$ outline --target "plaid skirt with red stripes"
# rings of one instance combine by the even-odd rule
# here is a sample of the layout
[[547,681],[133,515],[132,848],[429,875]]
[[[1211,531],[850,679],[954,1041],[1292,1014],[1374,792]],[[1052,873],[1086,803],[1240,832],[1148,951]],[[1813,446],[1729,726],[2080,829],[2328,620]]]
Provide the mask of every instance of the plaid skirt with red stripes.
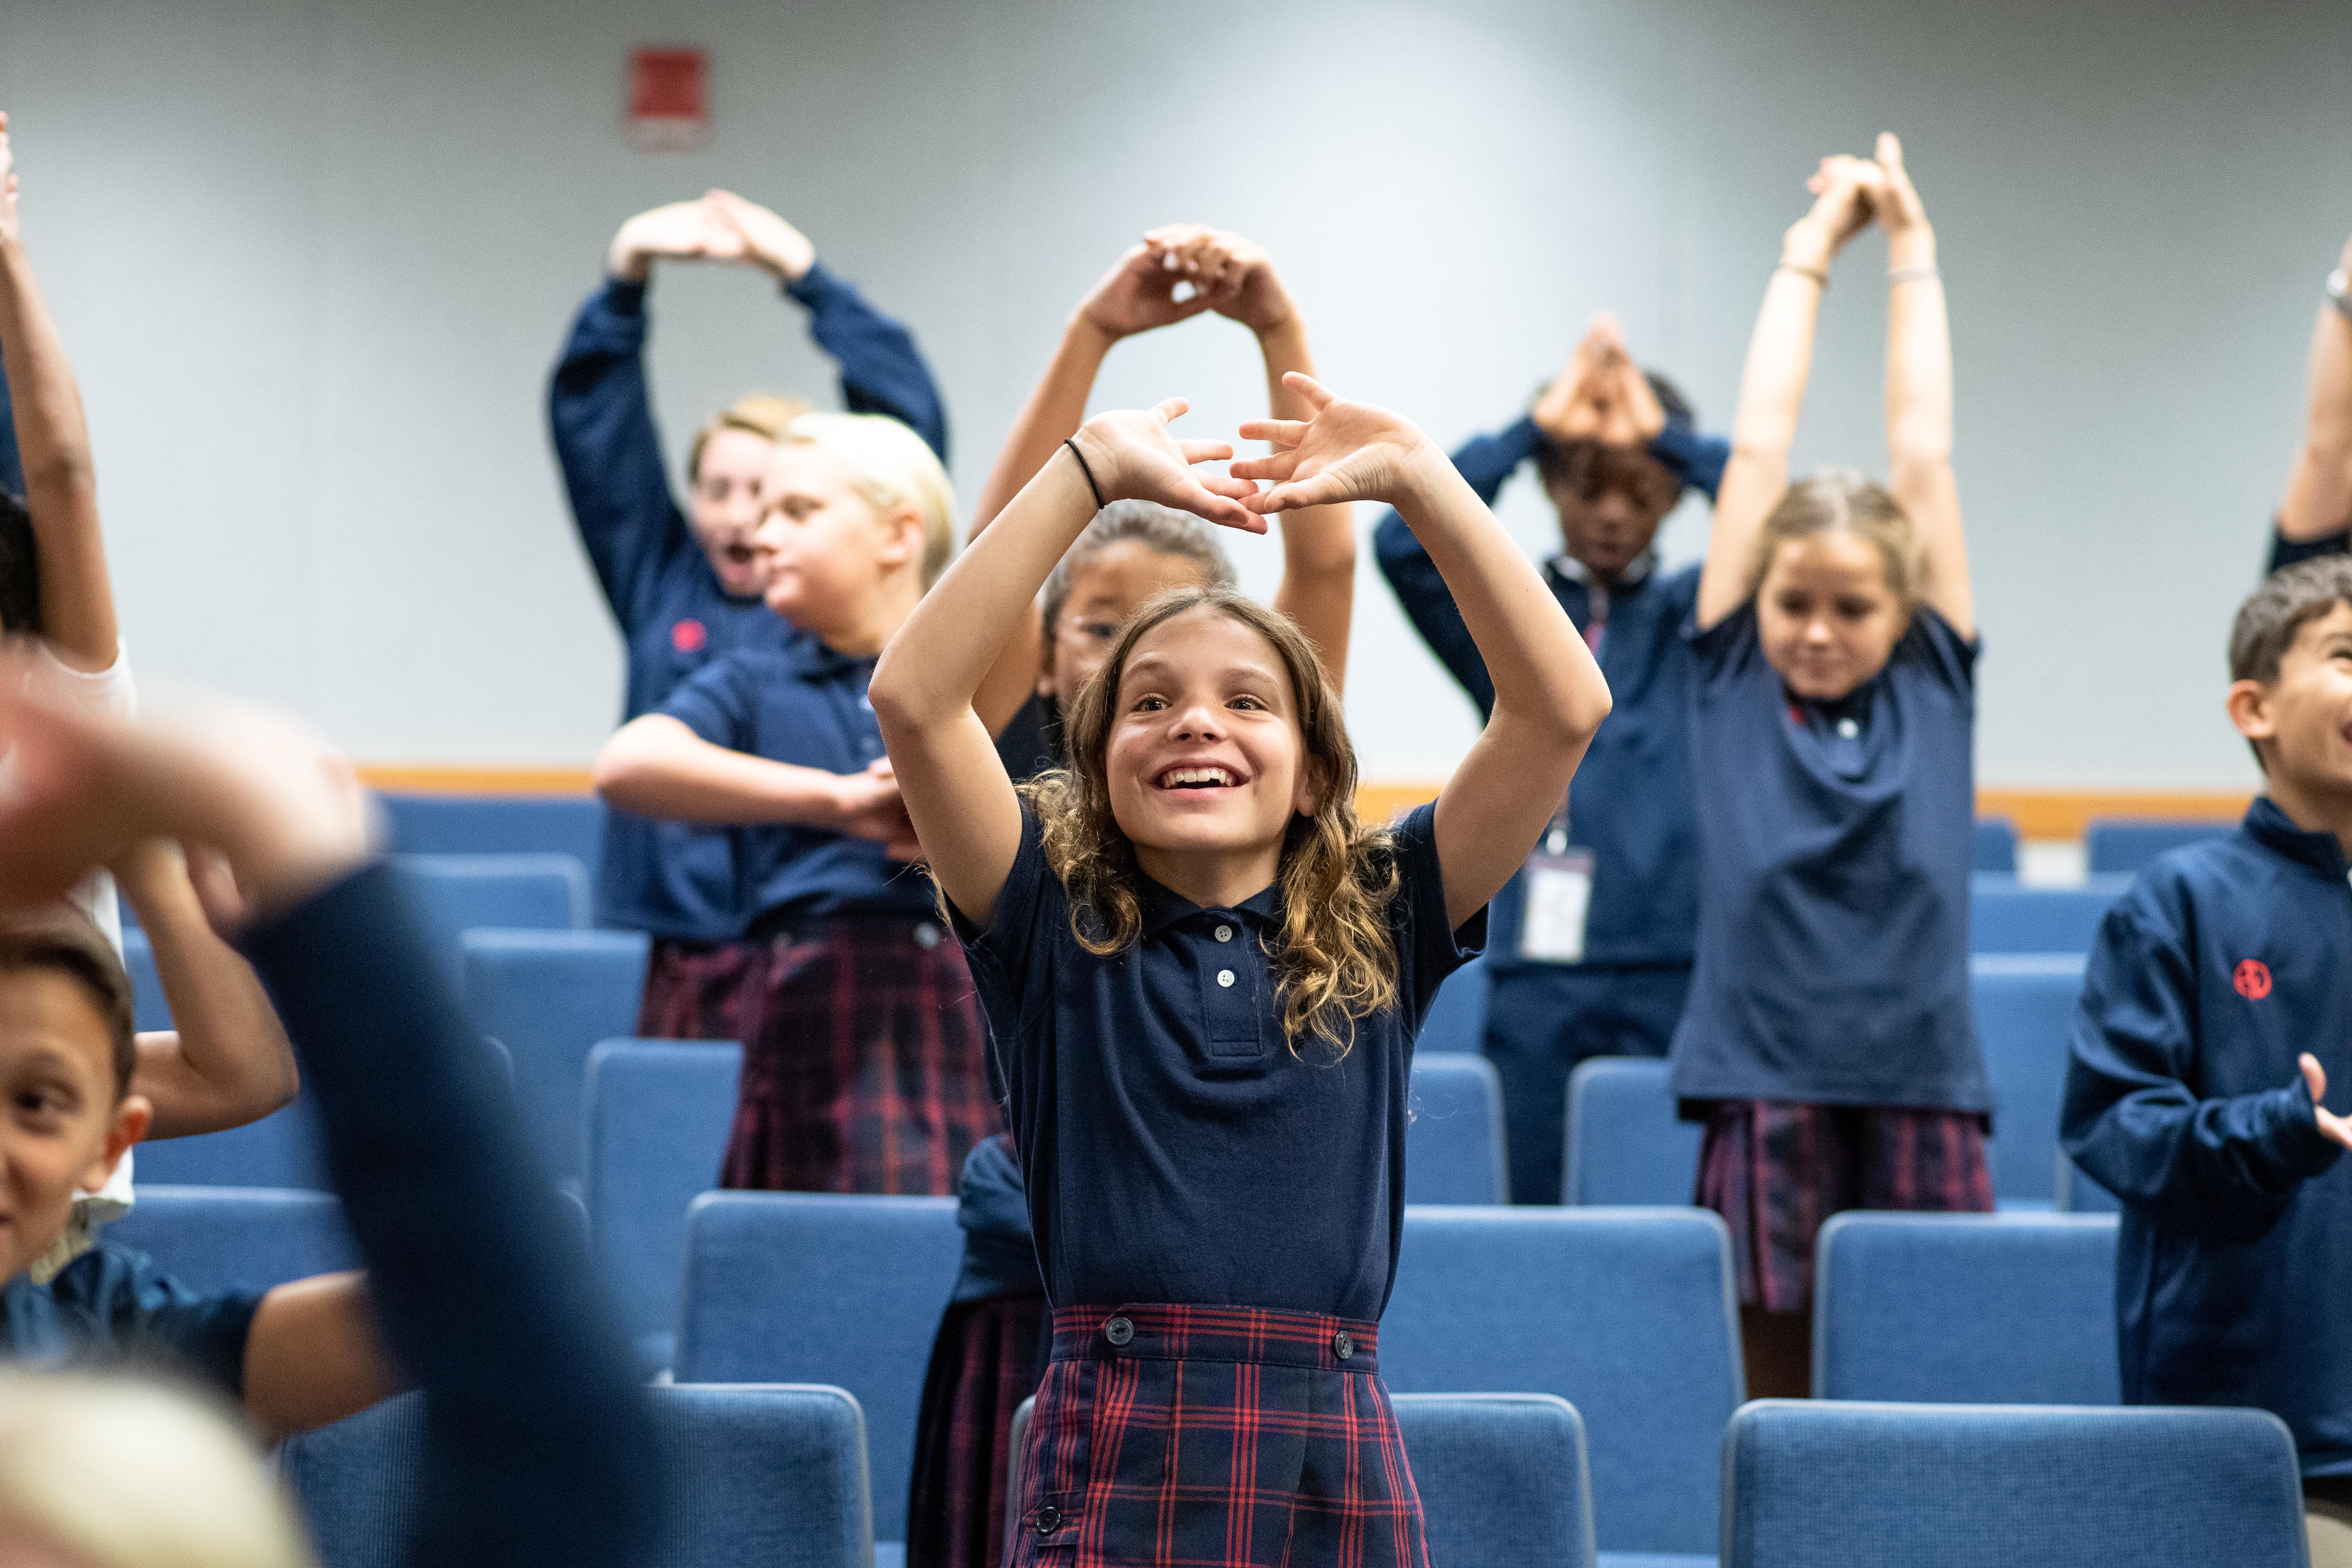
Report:
[[1021,1402],[1038,1391],[1047,1304],[1042,1294],[1018,1294],[952,1304],[942,1319],[928,1368],[919,1413],[908,1502],[908,1568],[1000,1568],[1003,1556],[1011,1422]]
[[1811,1308],[1816,1241],[1822,1226],[1835,1213],[1852,1209],[1990,1213],[1995,1205],[1984,1147],[1987,1121],[1980,1113],[1927,1108],[1833,1105],[1766,1100],[1709,1101],[1699,1162],[1696,1203],[1720,1214],[1729,1227],[1741,1302],[1774,1312],[1800,1312]]
[[1224,1307],[1129,1305],[1055,1310],[1053,1351],[1024,1443],[1014,1568],[1429,1568],[1423,1513],[1390,1399],[1377,1374],[1377,1325],[1311,1314]]
[[844,919],[765,942],[741,984],[751,990],[738,1107],[720,1174],[724,1188],[940,1195],[953,1194],[965,1157],[974,1143],[1001,1131],[1002,1120],[984,1072],[986,1038],[962,951],[931,921]]
[[640,1038],[745,1041],[751,1036],[751,1010],[760,993],[749,977],[761,966],[766,944],[730,942],[694,942],[656,938],[651,944],[635,1032]]

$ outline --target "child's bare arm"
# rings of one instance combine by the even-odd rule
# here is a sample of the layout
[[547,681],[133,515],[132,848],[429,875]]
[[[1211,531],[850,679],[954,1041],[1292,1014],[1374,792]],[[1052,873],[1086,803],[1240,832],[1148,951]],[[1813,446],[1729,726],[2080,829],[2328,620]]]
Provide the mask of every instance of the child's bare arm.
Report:
[[1532,564],[1440,450],[1409,422],[1385,410],[1338,399],[1310,377],[1292,376],[1289,384],[1316,409],[1312,421],[1245,424],[1243,437],[1274,442],[1274,457],[1234,465],[1236,476],[1276,481],[1251,508],[1265,512],[1364,500],[1393,505],[1427,551],[1447,586],[1494,680],[1496,700],[1486,728],[1439,797],[1436,830],[1450,923],[1457,926],[1475,914],[1515,872],[1559,805],[1593,733],[1611,709],[1609,689],[1588,648]]
[[1747,599],[1752,552],[1761,526],[1786,490],[1788,464],[1808,382],[1818,313],[1831,263],[1843,246],[1869,220],[1869,194],[1878,177],[1874,165],[1849,157],[1827,157],[1808,184],[1817,197],[1811,211],[1785,234],[1780,265],[1770,276],[1748,352],[1729,458],[1719,490],[1696,607],[1696,620],[1702,628],[1721,621]]
[[[2279,510],[2279,533],[2287,540],[2305,542],[2352,526],[2352,317],[2332,300],[2321,305],[2313,331],[2308,357],[2306,416],[2304,434]],[[2352,274],[2352,240],[2347,240],[2338,267]]]
[[1020,816],[1016,795],[972,700],[1000,648],[1024,617],[1034,617],[1033,600],[1047,576],[1097,510],[1097,500],[1141,499],[1193,511],[1210,521],[1262,532],[1265,526],[1238,502],[1255,489],[1244,481],[1193,473],[1191,464],[1230,457],[1231,447],[1220,442],[1178,442],[1167,425],[1185,410],[1182,399],[1169,399],[1151,411],[1105,413],[1087,422],[1066,449],[1034,475],[982,538],[971,544],[899,628],[877,667],[868,690],[909,815],[934,878],[959,911],[985,927],[1019,847]]
[[174,1031],[141,1033],[131,1092],[144,1096],[154,1109],[148,1139],[188,1136],[242,1126],[291,1103],[300,1084],[294,1053],[265,990],[246,960],[216,933],[204,909],[177,845],[153,839],[136,846],[111,867],[120,889],[134,909],[152,946],[159,980],[173,1014]]
[[859,773],[844,774],[774,761],[712,743],[669,714],[652,713],[629,721],[606,742],[594,765],[594,785],[603,799],[625,810],[662,819],[719,825],[781,824],[825,828],[904,848],[912,847],[895,781],[887,761]]
[[25,250],[17,209],[17,185],[5,114],[0,114],[0,360],[9,385],[39,575],[41,630],[63,659],[74,668],[92,671],[109,668],[117,657],[118,633],[98,509],[94,470],[84,413],[71,368]]
[[1904,163],[1901,144],[1893,133],[1881,133],[1875,161],[1884,176],[1874,201],[1889,245],[1889,309],[1885,396],[1891,490],[1912,521],[1925,568],[1921,594],[1964,638],[1974,634],[1972,595],[1962,520],[1953,468],[1953,366],[1945,291],[1937,265],[1936,238]]
[[351,1272],[309,1278],[278,1286],[264,1295],[250,1323],[246,1344],[244,1406],[249,1418],[264,1436],[276,1437],[315,1429],[354,1414],[404,1390],[408,1384],[388,1355],[376,1327],[363,1272]]

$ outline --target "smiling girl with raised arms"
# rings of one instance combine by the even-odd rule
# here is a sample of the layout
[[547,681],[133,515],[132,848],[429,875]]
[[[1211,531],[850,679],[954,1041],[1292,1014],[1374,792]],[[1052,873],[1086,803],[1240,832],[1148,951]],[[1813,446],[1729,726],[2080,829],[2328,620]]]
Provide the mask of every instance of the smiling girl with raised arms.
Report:
[[[914,612],[885,654],[869,689],[910,816],[964,943],[1002,1069],[1053,1315],[1053,1355],[1025,1444],[1014,1563],[1427,1563],[1419,1505],[1377,1367],[1377,1321],[1389,1293],[1402,1223],[1406,1094],[1412,1038],[1441,981],[1477,948],[1484,906],[1531,847],[1610,704],[1598,668],[1530,563],[1417,427],[1292,374],[1314,417],[1244,426],[1277,449],[1220,478],[1192,470],[1232,448],[1170,436],[1183,401],[1089,419]],[[1099,507],[1126,498],[1158,502],[1255,532],[1269,512],[1361,500],[1394,504],[1431,551],[1496,679],[1494,715],[1438,801],[1382,829],[1355,819],[1355,757],[1313,648],[1289,619],[1222,588],[1183,588],[1157,596],[1133,616],[1067,713],[1069,765],[1015,791],[971,700],[1045,577]]]

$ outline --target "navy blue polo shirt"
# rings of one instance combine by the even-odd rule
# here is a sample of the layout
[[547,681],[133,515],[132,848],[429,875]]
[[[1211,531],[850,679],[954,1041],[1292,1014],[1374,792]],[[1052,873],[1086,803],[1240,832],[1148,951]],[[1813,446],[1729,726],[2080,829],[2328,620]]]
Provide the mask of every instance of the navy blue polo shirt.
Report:
[[[844,774],[862,772],[885,754],[878,726],[866,693],[876,658],[842,656],[811,637],[782,651],[740,651],[712,661],[674,691],[661,709],[709,742],[771,760]],[[746,912],[746,927],[782,927],[845,917],[928,918],[935,912],[932,885],[921,870],[890,859],[878,843],[827,829],[780,825],[751,825],[730,829],[738,888],[735,905]]]
[[1671,1088],[1680,1100],[1749,1099],[1991,1111],[1993,1101],[1973,1026],[1968,943],[1974,813],[1972,758],[1976,643],[1962,638],[1932,606],[1920,605],[1879,674],[1835,705],[1794,700],[1762,654],[1752,599],[1716,626],[1689,633],[1695,662],[1690,735],[1699,834],[1701,890],[1696,959],[1689,999],[1672,1044]]
[[2279,531],[2275,524],[2265,572],[2272,574],[2308,560],[2352,552],[2352,528],[2333,531],[2311,540],[2291,541]]
[[44,1368],[75,1365],[197,1377],[232,1403],[242,1400],[247,1336],[263,1292],[240,1290],[203,1297],[160,1272],[146,1256],[100,1243],[79,1257],[42,1287],[22,1274],[7,1281],[0,1295],[5,1301],[5,1357]]
[[2102,921],[2075,1018],[2061,1132],[2068,1155],[2123,1201],[2116,1291],[2124,1397],[2130,1404],[2249,1405],[2275,1412],[2293,1429],[2306,1474],[2352,1475],[2352,1163],[2319,1131],[2296,1058],[2310,1051],[2326,1071],[2329,1109],[2352,1113],[2352,868],[2332,835],[2302,831],[2267,797],[2255,800],[2237,834],[2176,850],[2154,863]]
[[1412,1041],[1442,980],[1477,952],[1485,915],[1449,931],[1431,806],[1423,805],[1394,829],[1400,886],[1386,913],[1396,952],[1397,999],[1391,1009],[1360,1020],[1345,1057],[1312,1037],[1289,1048],[1267,950],[1283,926],[1279,883],[1229,909],[1202,909],[1147,880],[1139,942],[1114,957],[1088,953],[1072,931],[1070,897],[1045,863],[1038,821],[1024,806],[1021,845],[985,933],[957,921],[1003,1075],[1047,1296],[1057,1307],[1163,1303],[1250,1306],[1375,1321],[1388,1300],[1401,1234]]

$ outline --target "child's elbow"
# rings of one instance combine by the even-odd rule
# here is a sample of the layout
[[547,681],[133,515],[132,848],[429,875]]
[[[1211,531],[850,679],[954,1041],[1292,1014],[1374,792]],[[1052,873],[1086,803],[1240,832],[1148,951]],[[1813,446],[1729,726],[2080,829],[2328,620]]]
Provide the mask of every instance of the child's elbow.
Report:
[[1613,698],[1604,679],[1595,679],[1590,690],[1580,692],[1565,715],[1563,727],[1570,740],[1580,748],[1590,742],[1608,717],[1613,707]]
[[592,784],[598,796],[608,804],[630,810],[641,805],[650,762],[647,738],[638,721],[625,726],[609,739],[597,756],[592,769]]

